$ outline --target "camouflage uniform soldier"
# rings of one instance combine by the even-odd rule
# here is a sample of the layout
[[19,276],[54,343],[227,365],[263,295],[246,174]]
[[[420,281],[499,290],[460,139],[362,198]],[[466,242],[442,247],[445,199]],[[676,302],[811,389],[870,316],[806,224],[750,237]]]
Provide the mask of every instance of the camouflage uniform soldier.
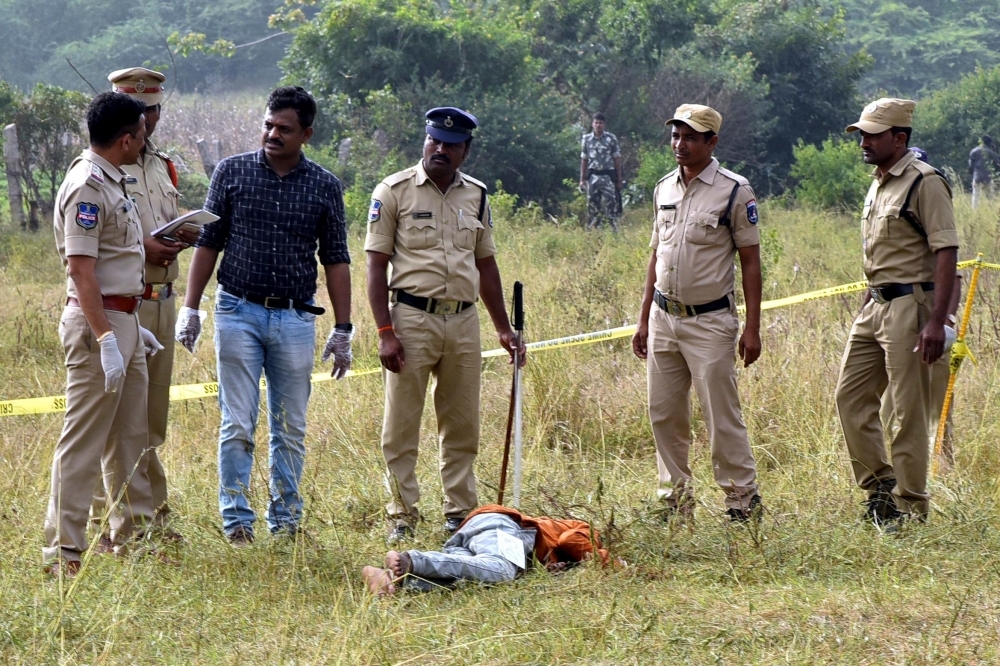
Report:
[[620,212],[618,204],[618,193],[622,187],[622,174],[619,143],[615,135],[605,131],[605,116],[601,113],[596,113],[593,118],[592,124],[593,132],[585,135],[582,140],[581,159],[580,188],[587,191],[589,217],[588,229],[596,229],[604,219],[608,220],[613,230],[617,232]]

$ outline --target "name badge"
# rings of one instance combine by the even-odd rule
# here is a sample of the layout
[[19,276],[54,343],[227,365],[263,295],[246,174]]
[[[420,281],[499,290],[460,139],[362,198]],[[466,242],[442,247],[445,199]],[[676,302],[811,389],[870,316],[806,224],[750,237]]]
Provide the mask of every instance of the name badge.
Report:
[[676,210],[676,205],[672,204],[664,204],[659,206],[660,211],[661,210]]
[[433,217],[433,213],[429,211],[417,211],[412,214],[413,219],[429,219]]

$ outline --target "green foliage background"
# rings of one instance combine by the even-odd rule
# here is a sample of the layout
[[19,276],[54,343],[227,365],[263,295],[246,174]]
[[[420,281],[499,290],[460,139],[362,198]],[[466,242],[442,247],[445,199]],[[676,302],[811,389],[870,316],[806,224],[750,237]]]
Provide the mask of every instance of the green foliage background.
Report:
[[[305,86],[316,94],[322,106],[314,146],[316,155],[343,177],[362,209],[364,195],[386,171],[418,160],[425,109],[450,104],[473,110],[483,124],[466,170],[490,184],[498,182],[523,205],[538,203],[556,215],[572,217],[579,203],[574,188],[579,140],[595,111],[605,112],[622,145],[628,202],[646,200],[670,149],[664,122],[680,102],[695,101],[716,107],[725,116],[717,158],[748,177],[761,196],[781,194],[792,189],[815,205],[840,207],[857,179],[847,164],[839,185],[829,166],[824,184],[802,185],[826,142],[855,117],[865,102],[887,93],[919,99],[914,142],[930,151],[932,163],[965,178],[967,154],[983,132],[1000,134],[996,119],[1000,93],[1000,4],[995,0],[899,0],[887,3],[874,0],[383,0],[220,0],[211,4],[189,0],[1,0],[0,78],[23,92],[38,83],[91,92],[67,60],[97,89],[105,88],[109,70],[140,64],[167,71],[170,89],[211,95],[236,89],[263,93],[282,81]],[[348,137],[355,147],[346,163],[338,159],[338,147]],[[201,45],[227,39],[231,46],[221,50]],[[846,160],[851,148],[837,144],[836,154]],[[812,166],[795,165],[807,156]],[[845,191],[819,193],[829,186]]]

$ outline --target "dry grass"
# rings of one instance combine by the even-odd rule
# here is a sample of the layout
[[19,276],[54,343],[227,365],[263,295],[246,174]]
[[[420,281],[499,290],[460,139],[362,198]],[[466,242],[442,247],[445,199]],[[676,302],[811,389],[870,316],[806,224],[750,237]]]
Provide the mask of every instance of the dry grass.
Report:
[[[985,274],[971,340],[980,364],[963,366],[956,417],[958,462],[954,471],[933,481],[934,512],[929,523],[898,538],[883,538],[859,521],[861,492],[854,490],[832,399],[838,365],[857,300],[851,296],[764,314],[764,356],[741,376],[741,388],[768,512],[760,528],[730,527],[722,518],[721,494],[711,481],[704,428],[696,417],[694,457],[698,497],[695,529],[668,529],[654,518],[655,462],[645,410],[644,368],[622,341],[536,354],[527,369],[525,510],[590,519],[609,536],[615,554],[631,562],[627,570],[603,571],[589,565],[558,577],[535,571],[511,585],[375,601],[360,585],[360,566],[380,562],[384,552],[380,453],[381,381],[375,376],[317,385],[309,410],[306,537],[293,542],[263,537],[250,549],[234,552],[220,535],[216,503],[215,443],[219,408],[210,400],[175,405],[164,455],[184,545],[170,550],[182,563],[176,568],[141,559],[94,557],[71,587],[47,579],[41,570],[42,524],[51,452],[62,425],[61,414],[0,420],[0,660],[5,663],[100,664],[624,664],[707,663],[996,664],[1000,610],[997,522],[998,416],[997,275]],[[502,219],[496,228],[503,276],[525,282],[529,338],[537,340],[634,322],[649,237],[643,214],[634,215],[620,238]],[[9,398],[56,394],[64,379],[56,330],[63,290],[51,238],[6,234],[0,262],[0,395]],[[860,278],[858,232],[850,219],[770,206],[761,215],[769,230],[767,298]],[[494,359],[484,367],[482,450],[477,465],[482,500],[495,497],[510,371]],[[420,546],[439,547],[440,496],[429,417],[419,469],[429,519],[418,532]],[[375,365],[374,334],[363,294],[361,231],[353,230],[357,368]],[[995,214],[969,212],[967,198],[958,201],[967,258],[974,246],[998,260]],[[181,384],[215,377],[210,336],[194,357],[180,351],[174,380]],[[253,481],[262,490],[266,471],[259,464]]]

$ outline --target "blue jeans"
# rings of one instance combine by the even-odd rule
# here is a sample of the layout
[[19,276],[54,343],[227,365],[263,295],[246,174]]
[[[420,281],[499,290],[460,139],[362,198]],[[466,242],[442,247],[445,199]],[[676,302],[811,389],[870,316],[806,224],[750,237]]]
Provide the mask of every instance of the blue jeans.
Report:
[[284,530],[295,532],[301,515],[302,501],[298,488],[304,462],[305,415],[311,388],[310,383],[315,351],[315,315],[291,309],[269,309],[233,296],[220,288],[217,293],[215,313],[215,343],[217,358],[221,422],[219,440],[219,506],[226,534],[241,526],[252,534],[256,517],[248,498],[255,446],[254,437],[260,402],[260,380],[262,370],[266,381],[268,417],[270,428],[269,454],[270,482],[267,523],[272,533]]
[[526,562],[531,562],[536,535],[535,529],[524,529],[508,516],[496,513],[484,513],[471,517],[444,545],[441,551],[408,551],[412,565],[411,572],[401,581],[404,587],[422,591],[453,587],[458,581],[471,581],[491,584],[513,581],[519,569],[501,555],[496,532],[500,530],[523,541]]

